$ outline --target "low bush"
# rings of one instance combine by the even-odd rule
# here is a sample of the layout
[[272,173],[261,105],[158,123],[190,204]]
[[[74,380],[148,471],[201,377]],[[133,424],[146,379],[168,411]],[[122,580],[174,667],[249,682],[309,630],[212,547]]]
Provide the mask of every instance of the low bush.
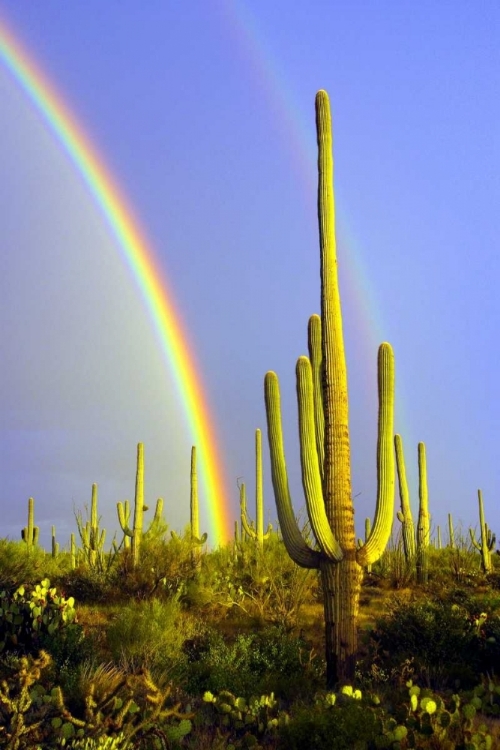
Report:
[[157,599],[143,602],[132,601],[116,610],[107,627],[107,645],[115,662],[124,666],[131,670],[147,668],[156,673],[166,673],[181,682],[187,669],[188,658],[183,649],[184,642],[199,635],[202,626],[188,614],[184,613],[178,597],[172,597],[165,601]]
[[450,597],[442,601],[433,601],[429,599],[405,601],[395,598],[387,616],[378,619],[375,628],[371,630],[367,656],[364,660],[364,666],[375,664],[387,671],[397,669],[402,663],[411,661],[415,672],[426,684],[434,688],[457,687],[470,687],[478,683],[483,670],[500,668],[500,619],[495,614],[490,617],[479,609],[477,604],[467,596],[459,603]]
[[185,688],[191,695],[200,695],[206,691],[217,692],[228,690],[237,695],[249,695],[275,692],[277,696],[288,701],[315,691],[322,683],[324,678],[322,661],[311,657],[310,649],[301,638],[292,635],[282,628],[272,627],[259,633],[241,634],[228,643],[218,631],[210,630],[203,636],[183,644],[189,660],[188,676]]

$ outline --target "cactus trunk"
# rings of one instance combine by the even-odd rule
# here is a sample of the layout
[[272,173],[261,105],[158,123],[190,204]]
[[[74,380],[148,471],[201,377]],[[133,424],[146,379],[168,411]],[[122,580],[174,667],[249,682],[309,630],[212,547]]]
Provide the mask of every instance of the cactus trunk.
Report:
[[419,488],[419,513],[417,531],[417,557],[416,561],[417,583],[422,584],[427,584],[428,580],[428,551],[430,540],[430,519],[428,505],[428,494],[425,444],[421,441],[418,445]]

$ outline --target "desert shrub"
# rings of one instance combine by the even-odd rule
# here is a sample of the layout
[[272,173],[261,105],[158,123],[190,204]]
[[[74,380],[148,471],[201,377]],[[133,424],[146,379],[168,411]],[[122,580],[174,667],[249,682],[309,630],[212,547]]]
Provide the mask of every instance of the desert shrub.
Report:
[[216,693],[226,689],[237,695],[247,695],[266,693],[273,691],[281,698],[290,700],[319,687],[323,680],[323,666],[320,660],[310,659],[310,651],[301,638],[296,637],[279,627],[271,627],[258,633],[240,634],[231,641],[226,641],[218,631],[210,630],[203,636],[183,644],[189,660],[189,670],[185,688],[190,694],[199,695],[207,691]]
[[395,599],[387,616],[379,619],[370,634],[371,642],[367,662],[374,662],[386,669],[393,669],[407,660],[412,660],[415,671],[428,685],[435,687],[474,685],[478,681],[483,661],[484,640],[478,627],[477,616],[466,607],[449,601],[413,600],[408,602]]
[[183,612],[178,596],[165,601],[157,599],[144,602],[131,601],[118,610],[107,627],[107,643],[114,660],[130,669],[134,669],[147,667],[157,673],[166,671],[171,677],[182,678],[188,659],[183,650],[183,645],[186,640],[195,638],[200,633],[200,625],[190,616]]
[[281,536],[274,531],[265,542],[262,550],[253,540],[244,541],[222,551],[216,556],[212,556],[205,569],[205,577],[210,573],[213,589],[213,601],[229,610],[234,608],[260,623],[280,624],[291,631],[297,624],[300,610],[306,601],[312,601],[311,587],[318,577],[316,571],[302,568],[295,564],[288,554]]
[[47,557],[44,551],[38,547],[33,547],[29,553],[26,543],[22,541],[18,542],[6,539],[0,539],[0,590],[15,590],[21,581],[31,584],[45,575],[45,569],[47,565]]
[[322,704],[300,708],[292,713],[289,723],[282,726],[279,730],[279,740],[278,747],[284,750],[337,750],[370,750],[376,747],[375,741],[382,736],[382,723],[376,712],[369,709],[361,701],[349,700],[340,705],[328,707]]
[[187,582],[197,576],[198,564],[193,552],[193,546],[190,542],[187,533],[182,538],[175,535],[170,538],[165,538],[166,528],[162,528],[146,535],[141,543],[140,552],[140,564],[133,569],[131,551],[123,548],[119,558],[117,574],[119,578],[122,596],[132,596],[139,600],[154,597],[168,598],[175,594],[185,593]]
[[83,564],[60,575],[55,580],[58,586],[71,595],[80,603],[99,603],[115,601],[121,593],[119,585],[118,574],[117,569],[110,569],[104,570],[92,569]]

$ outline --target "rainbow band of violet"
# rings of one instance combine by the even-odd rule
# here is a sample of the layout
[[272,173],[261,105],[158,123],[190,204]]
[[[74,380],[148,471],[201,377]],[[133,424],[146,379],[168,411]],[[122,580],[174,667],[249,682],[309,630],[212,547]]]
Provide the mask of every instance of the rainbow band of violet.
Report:
[[[135,279],[157,335],[167,367],[171,370],[183,405],[193,444],[197,446],[201,482],[205,492],[210,524],[209,543],[212,548],[224,543],[232,537],[229,500],[222,462],[215,433],[215,421],[210,411],[194,356],[166,280],[159,267],[145,235],[127,202],[106,168],[103,160],[54,87],[2,20],[0,24],[0,58],[36,108],[59,144],[64,150],[91,193]],[[189,456],[190,445],[186,445],[186,456]],[[186,508],[190,502],[186,497]]]

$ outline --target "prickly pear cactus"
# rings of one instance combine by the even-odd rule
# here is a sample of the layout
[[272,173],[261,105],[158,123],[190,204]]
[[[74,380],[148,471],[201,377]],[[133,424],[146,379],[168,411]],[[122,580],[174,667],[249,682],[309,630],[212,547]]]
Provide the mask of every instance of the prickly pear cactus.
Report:
[[50,588],[50,579],[45,579],[33,587],[21,585],[12,593],[5,591],[0,592],[0,652],[7,649],[12,648],[29,651],[36,646],[40,635],[45,634],[51,635],[77,620],[73,597],[66,599],[58,593],[55,587]]

